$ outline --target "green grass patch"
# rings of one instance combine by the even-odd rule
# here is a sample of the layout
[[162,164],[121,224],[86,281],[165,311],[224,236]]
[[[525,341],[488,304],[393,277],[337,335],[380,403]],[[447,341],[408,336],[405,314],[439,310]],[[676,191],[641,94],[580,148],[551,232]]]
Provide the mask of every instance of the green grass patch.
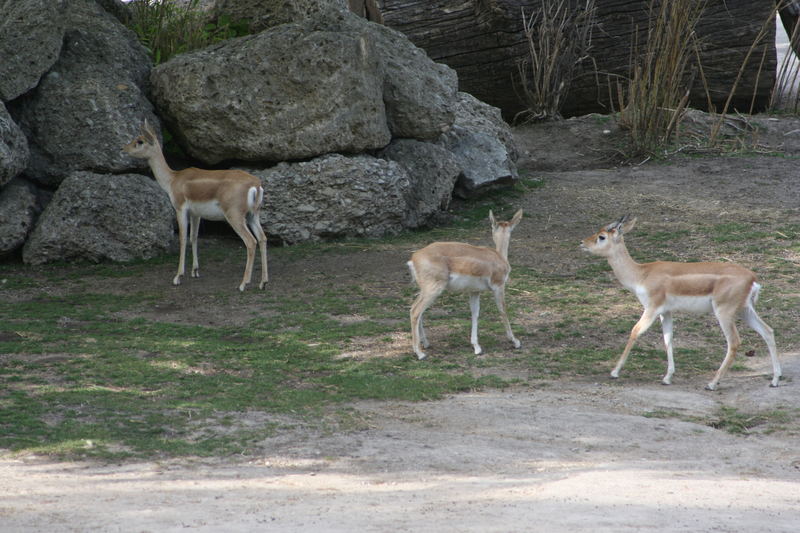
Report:
[[723,406],[719,408],[715,414],[708,416],[699,416],[671,410],[656,410],[645,413],[644,416],[650,418],[673,418],[688,422],[700,424],[725,431],[737,435],[748,435],[754,433],[770,433],[777,430],[784,429],[791,424],[794,424],[800,414],[800,409],[782,407],[767,411],[749,412],[744,412],[734,407]]
[[[138,284],[127,294],[85,292],[81,277],[103,278],[106,265],[61,266],[59,295],[50,295],[45,291],[30,291],[31,295],[0,301],[0,448],[16,452],[33,452],[68,458],[82,457],[109,458],[241,454],[281,429],[273,419],[280,414],[315,420],[335,416],[337,406],[360,399],[421,401],[441,398],[444,394],[506,385],[496,376],[473,375],[471,365],[459,365],[442,356],[421,363],[409,352],[395,357],[358,359],[341,357],[355,338],[383,338],[407,329],[407,308],[412,294],[390,298],[370,293],[363,285],[335,287],[313,284],[299,288],[291,299],[262,291],[235,296],[256,301],[251,318],[236,326],[190,325],[152,319],[145,311],[159,304],[169,305],[170,295],[159,288],[149,289]],[[261,413],[267,418],[257,425],[243,423],[245,413]],[[4,275],[22,276],[25,266],[3,265]],[[148,264],[130,265],[131,278]],[[39,279],[57,275],[46,269],[36,272]],[[227,289],[217,300],[223,303],[233,298]]]

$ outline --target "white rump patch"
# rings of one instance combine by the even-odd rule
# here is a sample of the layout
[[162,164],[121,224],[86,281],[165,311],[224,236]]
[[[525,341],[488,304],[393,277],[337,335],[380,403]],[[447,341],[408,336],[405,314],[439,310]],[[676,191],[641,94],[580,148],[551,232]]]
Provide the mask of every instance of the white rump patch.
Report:
[[253,208],[259,207],[263,200],[263,189],[260,187],[255,187],[255,186],[248,189],[247,203],[249,211],[255,209]]

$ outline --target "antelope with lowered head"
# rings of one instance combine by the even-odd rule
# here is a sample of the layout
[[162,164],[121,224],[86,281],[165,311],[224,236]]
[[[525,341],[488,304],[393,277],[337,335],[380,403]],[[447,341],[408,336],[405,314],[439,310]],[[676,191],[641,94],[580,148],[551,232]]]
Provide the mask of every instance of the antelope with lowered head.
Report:
[[420,288],[420,292],[413,303],[410,312],[413,350],[419,359],[427,357],[421,348],[429,346],[423,325],[423,314],[445,289],[469,293],[472,323],[471,332],[471,342],[475,355],[480,354],[482,350],[478,342],[477,329],[480,304],[480,293],[486,291],[492,292],[506,330],[506,335],[516,348],[520,348],[520,343],[512,332],[505,308],[504,291],[510,272],[510,266],[507,259],[510,236],[512,231],[522,218],[523,211],[519,209],[509,222],[497,222],[491,210],[489,215],[495,249],[456,242],[435,242],[413,253],[407,264],[413,278]]
[[732,363],[741,342],[735,323],[738,314],[763,338],[767,345],[773,368],[772,386],[777,388],[781,374],[773,331],[756,313],[755,306],[761,285],[757,283],[755,274],[748,269],[732,263],[712,262],[685,263],[660,261],[640,264],[631,259],[623,238],[634,226],[636,219],[623,216],[582,241],[581,247],[588,252],[605,257],[622,285],[633,292],[644,307],[644,312],[633,328],[623,352],[611,374],[611,378],[617,378],[637,338],[645,332],[659,316],[661,321],[668,362],[667,374],[662,379],[663,384],[670,385],[674,371],[672,339],[672,311],[685,311],[714,314],[726,338],[727,350],[724,360],[706,389],[715,390],[721,378]]
[[197,237],[201,219],[214,220],[226,220],[245,244],[247,251],[247,260],[244,275],[239,287],[240,292],[251,281],[256,245],[260,246],[262,273],[259,289],[263,289],[268,280],[266,236],[260,224],[259,215],[264,193],[259,178],[240,170],[205,170],[192,167],[176,171],[169,167],[164,157],[161,146],[154,130],[145,119],[140,135],[123,147],[124,151],[133,157],[147,160],[158,183],[167,193],[176,212],[179,231],[180,251],[178,271],[173,280],[173,285],[179,285],[185,272],[186,228],[190,220],[193,261],[191,277],[199,277],[199,267],[197,249]]

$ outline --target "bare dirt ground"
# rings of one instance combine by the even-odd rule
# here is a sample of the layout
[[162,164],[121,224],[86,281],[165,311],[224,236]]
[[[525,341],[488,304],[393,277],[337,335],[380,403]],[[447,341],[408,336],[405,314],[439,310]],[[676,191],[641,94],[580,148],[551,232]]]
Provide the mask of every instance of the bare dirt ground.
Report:
[[[34,457],[0,457],[0,531],[482,531],[641,531],[794,532],[800,530],[800,451],[797,427],[741,436],[687,420],[710,417],[722,407],[753,411],[800,404],[800,353],[795,345],[781,345],[784,380],[779,388],[768,388],[768,357],[745,358],[749,370],[731,373],[714,394],[702,389],[709,376],[683,376],[670,387],[646,383],[561,379],[508,390],[470,393],[426,403],[365,402],[352,405],[369,423],[352,431],[307,430],[299,423],[265,444],[263,456],[221,461],[189,460],[112,465],[56,462]],[[533,129],[516,130],[528,175],[545,178],[545,184],[515,201],[528,215],[513,237],[512,262],[545,272],[573,271],[579,239],[622,213],[632,213],[651,224],[667,221],[689,224],[704,217],[740,218],[744,222],[761,217],[796,217],[800,199],[796,159],[768,156],[690,158],[618,168],[602,158],[614,142],[604,122],[587,120]],[[290,292],[299,283],[384,279],[387,292],[408,283],[403,264],[409,250],[389,248],[368,253],[358,265],[338,263],[335,255],[311,258],[301,264],[271,263],[271,290]],[[201,283],[182,286],[183,300],[152,312],[164,320],[216,325],[247,309],[214,310]],[[368,353],[408,350],[405,336],[392,345],[368,344],[359,348]],[[782,122],[780,131],[762,141],[782,144],[796,125]],[[657,411],[680,413],[682,417],[654,418],[643,415]],[[575,254],[566,256],[562,242],[575,242]],[[167,276],[172,264],[158,275]]]

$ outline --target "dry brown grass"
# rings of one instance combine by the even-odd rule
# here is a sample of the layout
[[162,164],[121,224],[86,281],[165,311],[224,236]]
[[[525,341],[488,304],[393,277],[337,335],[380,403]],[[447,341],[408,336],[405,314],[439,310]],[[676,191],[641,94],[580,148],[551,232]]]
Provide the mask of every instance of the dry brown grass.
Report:
[[638,32],[632,47],[630,73],[627,81],[617,83],[617,100],[621,109],[619,117],[620,126],[628,130],[630,137],[630,155],[649,155],[670,144],[689,100],[689,91],[694,78],[694,72],[689,75],[688,68],[697,46],[695,28],[703,12],[705,2],[694,0],[674,0],[670,2],[651,2],[649,23],[643,48],[638,41]]
[[594,0],[588,0],[576,9],[565,0],[544,0],[540,9],[528,15],[522,9],[522,22],[528,50],[526,58],[518,63],[517,82],[518,91],[527,109],[518,115],[529,121],[535,121],[560,118],[560,110],[581,65],[591,61],[590,53],[593,29],[596,23],[596,13]]

